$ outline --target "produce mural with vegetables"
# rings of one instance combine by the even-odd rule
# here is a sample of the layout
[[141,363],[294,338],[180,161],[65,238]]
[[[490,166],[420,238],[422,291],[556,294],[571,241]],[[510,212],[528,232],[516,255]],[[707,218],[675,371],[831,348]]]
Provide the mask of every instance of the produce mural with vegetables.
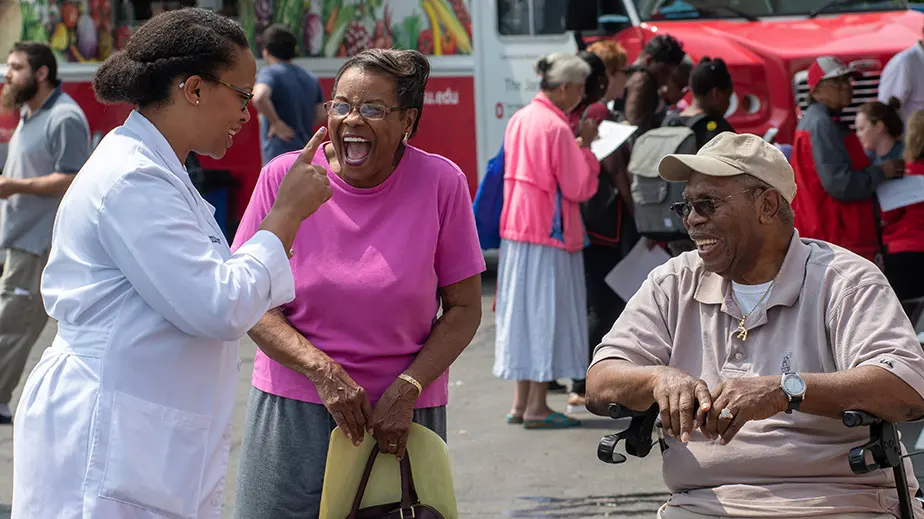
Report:
[[[113,51],[122,48],[131,34],[131,17],[126,15],[124,7],[121,19],[126,21],[115,26],[111,0],[23,0],[18,2],[12,2],[11,9],[18,9],[18,17],[22,22],[15,26],[5,26],[0,44],[0,51],[12,46],[12,42],[23,40],[47,42],[60,60],[68,62],[97,62],[105,60]],[[116,0],[117,5],[122,3]]]
[[299,37],[299,57],[349,57],[369,48],[415,49],[430,56],[472,55],[472,33],[469,0],[244,0],[240,5],[240,21],[253,45],[254,53],[260,55],[262,31],[268,26],[277,23],[284,24]]

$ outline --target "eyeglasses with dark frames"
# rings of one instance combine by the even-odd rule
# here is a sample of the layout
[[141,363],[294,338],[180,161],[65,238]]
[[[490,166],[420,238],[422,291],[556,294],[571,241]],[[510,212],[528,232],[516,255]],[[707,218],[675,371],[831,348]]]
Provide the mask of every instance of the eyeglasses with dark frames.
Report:
[[389,107],[379,103],[364,103],[356,105],[343,101],[326,101],[323,106],[329,115],[340,118],[348,116],[352,112],[354,108],[358,108],[360,116],[368,120],[379,120],[384,119],[390,112],[402,110],[403,108],[399,106]]
[[717,209],[717,204],[719,205],[739,195],[758,189],[767,189],[761,186],[755,186],[742,191],[737,192],[722,198],[706,197],[694,200],[684,200],[671,204],[670,208],[682,218],[686,219],[691,213],[694,209],[698,215],[705,217],[710,217],[714,215]]
[[253,98],[254,94],[248,91],[224,81],[216,77],[206,73],[200,73],[199,75],[211,81],[218,83],[235,91],[243,100],[241,108],[242,111],[246,110],[250,102]]

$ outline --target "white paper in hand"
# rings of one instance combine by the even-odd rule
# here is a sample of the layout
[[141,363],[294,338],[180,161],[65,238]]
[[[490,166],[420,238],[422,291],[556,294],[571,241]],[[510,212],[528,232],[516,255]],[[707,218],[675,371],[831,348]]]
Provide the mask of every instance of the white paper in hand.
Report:
[[877,189],[877,195],[882,211],[888,211],[922,202],[924,202],[924,176],[919,175],[915,175],[883,182]]
[[664,249],[657,246],[648,251],[647,239],[642,237],[633,248],[607,275],[604,279],[608,286],[624,301],[628,301],[639,289],[651,271],[669,260],[670,256]]
[[626,124],[618,123],[610,121],[602,121],[598,128],[598,137],[592,142],[590,147],[592,152],[598,160],[602,160],[611,154],[636,132],[638,127]]

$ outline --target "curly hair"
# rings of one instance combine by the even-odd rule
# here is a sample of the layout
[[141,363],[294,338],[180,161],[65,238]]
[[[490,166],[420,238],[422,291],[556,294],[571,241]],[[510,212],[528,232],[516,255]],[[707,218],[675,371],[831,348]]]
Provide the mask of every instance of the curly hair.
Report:
[[376,48],[363,51],[349,59],[341,66],[335,78],[333,89],[335,93],[340,79],[346,71],[352,68],[357,68],[361,70],[370,70],[394,79],[398,105],[403,109],[416,108],[418,113],[413,125],[411,136],[416,134],[424,105],[425,89],[430,73],[430,63],[424,55],[415,50],[380,49]]
[[237,50],[250,48],[247,39],[240,25],[230,19],[203,8],[186,8],[155,15],[132,35],[125,48],[109,57],[100,67],[93,81],[93,88],[99,101],[106,103],[128,103],[141,108],[163,104],[170,100],[170,90],[177,82],[178,78],[199,74],[217,76],[219,72],[234,65]]
[[684,59],[686,55],[681,42],[669,34],[659,34],[646,44],[643,50],[644,54],[650,56],[655,62],[664,63],[670,65],[679,65]]

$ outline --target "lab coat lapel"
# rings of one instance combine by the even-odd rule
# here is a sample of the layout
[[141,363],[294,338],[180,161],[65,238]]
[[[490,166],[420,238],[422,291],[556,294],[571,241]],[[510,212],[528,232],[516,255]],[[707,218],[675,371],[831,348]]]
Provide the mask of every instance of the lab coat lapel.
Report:
[[209,237],[218,247],[224,257],[230,256],[230,247],[223,233],[214,218],[215,208],[204,199],[193,184],[184,164],[180,161],[172,147],[161,132],[146,118],[136,110],[133,110],[123,125],[129,130],[137,134],[145,144],[158,157],[152,157],[161,161],[186,187],[194,202],[197,210],[208,227]]

